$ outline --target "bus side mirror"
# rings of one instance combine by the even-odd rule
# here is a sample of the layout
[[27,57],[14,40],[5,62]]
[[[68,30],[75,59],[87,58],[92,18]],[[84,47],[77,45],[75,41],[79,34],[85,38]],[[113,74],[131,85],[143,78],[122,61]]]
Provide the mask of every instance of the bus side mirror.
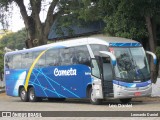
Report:
[[111,58],[111,62],[113,66],[117,66],[115,65],[117,64],[115,55],[110,52],[104,51],[100,51],[101,56],[106,57],[110,56],[109,57]]
[[148,51],[146,51],[146,53],[152,56],[154,61],[155,66],[157,63],[157,59],[156,55],[152,52]]

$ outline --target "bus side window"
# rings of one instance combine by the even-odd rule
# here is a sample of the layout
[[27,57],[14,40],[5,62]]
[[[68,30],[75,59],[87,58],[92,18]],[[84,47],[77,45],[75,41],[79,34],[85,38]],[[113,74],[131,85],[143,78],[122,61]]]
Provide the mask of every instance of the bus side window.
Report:
[[11,69],[13,67],[12,64],[13,66],[12,61],[13,57],[11,56],[6,56],[5,59],[5,67],[9,69]]
[[[38,68],[45,66],[45,54],[43,54],[39,59],[36,64],[35,67]],[[33,55],[33,61],[37,59],[36,58],[40,55],[42,51],[36,51],[38,52],[34,52]]]
[[103,45],[95,44],[91,44],[90,46],[93,52],[94,56],[99,56],[99,51],[108,51],[107,46]]
[[32,53],[24,53],[26,54],[22,54],[22,61],[23,59],[22,64],[22,69],[26,69],[31,67],[29,66],[31,66],[33,61],[32,58]]
[[77,60],[77,61],[79,64],[83,64],[89,66],[90,66],[90,55],[86,46],[77,46],[79,47],[75,47],[75,52]]
[[40,58],[37,63],[37,66],[40,67],[44,67],[46,65],[46,61],[45,60],[46,54],[44,53]]
[[98,78],[100,78],[100,72],[99,67],[97,63],[96,59],[92,59],[91,63],[92,65],[92,75]]
[[21,69],[21,65],[22,61],[21,54],[15,54],[17,55],[13,55],[13,69]]
[[46,66],[59,66],[60,64],[59,51],[58,49],[51,49],[50,51],[49,49],[46,53]]
[[74,48],[64,48],[66,49],[61,49],[60,52],[61,61],[61,65],[70,65],[75,64],[73,62],[74,52]]

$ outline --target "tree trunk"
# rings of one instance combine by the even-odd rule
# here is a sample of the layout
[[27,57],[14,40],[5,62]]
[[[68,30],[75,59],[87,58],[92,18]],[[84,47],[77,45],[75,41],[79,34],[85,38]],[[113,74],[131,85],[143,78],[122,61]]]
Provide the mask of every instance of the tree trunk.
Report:
[[24,0],[13,0],[16,2],[20,9],[20,12],[23,18],[24,22],[28,35],[28,39],[25,41],[26,45],[27,48],[31,48],[37,46],[47,44],[48,36],[50,29],[50,28],[55,20],[59,15],[63,13],[63,11],[61,10],[57,11],[59,12],[54,13],[55,8],[56,8],[60,1],[58,0],[52,0],[48,9],[47,15],[46,19],[44,23],[41,22],[39,14],[40,14],[42,1],[40,0],[30,0],[30,6],[32,10],[30,17],[27,13],[27,12],[26,8],[24,4]]
[[27,39],[25,43],[26,43],[26,47],[29,48],[30,48],[42,45],[47,44],[47,39],[49,38],[45,37],[44,33],[39,34],[39,31],[35,31],[37,30],[33,31],[31,32],[33,32],[37,35],[31,35],[31,34],[27,36],[30,36],[28,37],[32,39]]
[[[145,18],[148,32],[149,36],[149,42],[150,52],[151,50],[154,54],[156,50],[156,43],[155,40],[156,42],[155,37],[156,39],[154,32],[152,21],[151,19],[153,19],[149,16],[146,16]],[[155,83],[157,79],[157,73],[156,75],[157,71],[156,73],[156,67],[153,63],[153,59],[149,60],[151,61],[150,65],[151,75],[151,79],[153,83]]]
[[24,42],[26,43],[26,47],[29,48],[35,47],[41,45],[47,44],[48,35],[49,34],[45,35],[44,29],[39,29],[44,26],[42,25],[44,24],[38,24],[40,25],[36,24],[36,23],[34,19],[33,20],[32,16],[29,16],[28,25],[28,27],[26,27],[27,32],[28,34],[27,33],[28,39]]
[[2,72],[0,72],[0,81],[3,81]]
[[[152,18],[153,30],[154,41],[156,46],[155,47],[156,50],[158,45],[157,42],[157,25],[156,21],[157,17],[156,19],[157,16],[156,16]],[[156,71],[156,75],[158,78],[159,74],[159,68],[160,62],[158,58],[157,59]]]

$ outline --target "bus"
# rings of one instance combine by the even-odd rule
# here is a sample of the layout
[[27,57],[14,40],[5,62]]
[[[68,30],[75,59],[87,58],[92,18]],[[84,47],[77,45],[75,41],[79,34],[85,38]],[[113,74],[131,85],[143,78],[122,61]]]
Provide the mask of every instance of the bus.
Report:
[[6,94],[10,96],[16,96],[20,97],[22,101],[26,102],[28,101],[35,102],[43,98],[47,98],[50,100],[62,101],[68,98],[85,98],[89,99],[92,104],[100,104],[103,100],[112,99],[119,99],[121,103],[126,103],[130,102],[132,98],[136,97],[149,96],[151,95],[152,88],[152,84],[150,74],[150,70],[147,58],[146,53],[152,56],[155,64],[156,64],[156,57],[154,53],[144,50],[142,46],[139,42],[129,39],[116,37],[108,37],[104,35],[91,35],[93,36],[74,38],[67,40],[28,49],[18,50],[11,52],[7,52],[5,55],[4,65],[5,63],[4,72],[4,76],[6,84]]

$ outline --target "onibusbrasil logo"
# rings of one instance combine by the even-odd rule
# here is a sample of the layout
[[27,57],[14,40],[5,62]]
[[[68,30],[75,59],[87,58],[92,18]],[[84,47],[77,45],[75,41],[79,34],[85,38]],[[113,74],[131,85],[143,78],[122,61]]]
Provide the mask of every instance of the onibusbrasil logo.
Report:
[[54,71],[54,75],[57,76],[73,76],[77,75],[77,70],[72,68],[65,70],[60,70],[57,68],[55,68]]

